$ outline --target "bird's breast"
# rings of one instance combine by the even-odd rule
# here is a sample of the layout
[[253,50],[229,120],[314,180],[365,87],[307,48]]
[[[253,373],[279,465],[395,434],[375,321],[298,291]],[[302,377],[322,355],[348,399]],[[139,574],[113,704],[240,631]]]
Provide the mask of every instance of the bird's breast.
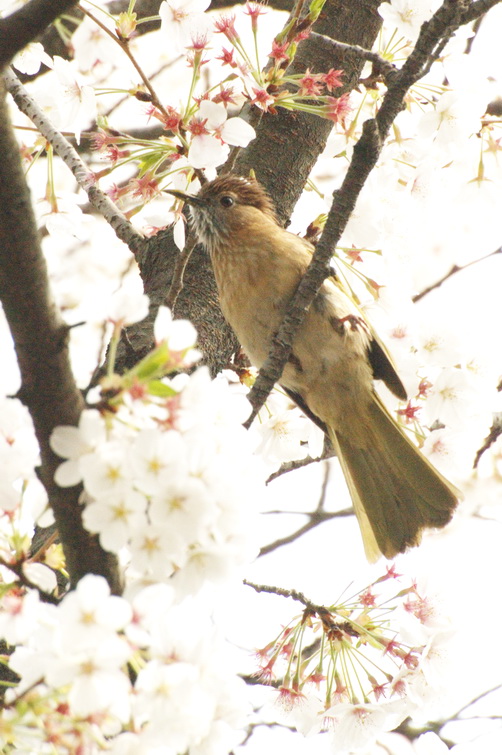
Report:
[[[372,376],[367,354],[369,338],[363,322],[351,300],[332,281],[326,281],[311,306],[293,344],[292,353],[281,378],[281,384],[303,397],[313,413],[335,428],[357,420],[364,412],[364,406],[370,402],[372,394]],[[277,332],[308,263],[308,256],[275,254],[264,244],[255,247],[250,241],[244,250],[219,249],[212,256],[222,311],[252,363],[260,369],[268,356],[273,336]]]
[[285,313],[287,305],[298,286],[303,270],[297,266],[285,265],[283,259],[268,252],[266,246],[262,245],[257,249],[250,246],[245,250],[232,251],[220,249],[212,255],[214,269],[222,312],[236,334],[242,346],[254,365],[260,367],[267,357],[272,337],[279,327]]

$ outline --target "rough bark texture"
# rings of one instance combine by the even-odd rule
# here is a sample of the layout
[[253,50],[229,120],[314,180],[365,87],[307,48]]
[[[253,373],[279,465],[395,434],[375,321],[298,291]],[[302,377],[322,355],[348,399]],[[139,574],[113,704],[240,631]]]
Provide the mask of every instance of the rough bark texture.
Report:
[[120,582],[115,558],[101,549],[97,539],[84,530],[81,520],[81,507],[78,502],[79,488],[61,489],[54,483],[54,473],[61,460],[50,450],[49,439],[52,431],[56,425],[76,425],[83,407],[83,400],[74,380],[69,361],[68,346],[68,328],[62,321],[49,291],[46,264],[40,246],[34,214],[20,159],[19,148],[11,127],[2,80],[0,79],[0,212],[0,297],[15,345],[22,381],[19,397],[28,408],[32,417],[41,453],[41,479],[47,491],[65,553],[69,573],[73,584],[88,572],[105,575],[115,593],[120,590]]
[[[256,138],[236,161],[235,171],[243,175],[249,174],[249,169],[254,169],[257,178],[266,188],[274,201],[280,221],[286,223],[302,191],[306,181],[317,159],[323,150],[333,126],[330,121],[310,114],[280,110],[277,116],[265,114],[261,121]],[[356,44],[371,50],[382,20],[376,11],[381,2],[377,0],[361,0],[355,3],[344,0],[328,0],[314,28],[316,32],[348,44]],[[344,70],[343,88],[337,95],[351,90],[357,85],[363,64],[353,55],[333,50],[329,52],[319,39],[310,38],[300,45],[297,56],[289,70],[292,74],[302,73],[308,68],[315,72],[323,72],[332,68]]]
[[[251,168],[273,198],[280,220],[285,223],[301,193],[312,168],[324,148],[332,127],[332,122],[313,115],[279,110],[277,115],[265,114],[257,127],[257,137],[238,157],[234,170],[245,176]],[[201,247],[197,247],[188,264],[185,274],[183,290],[178,299],[175,311],[176,317],[188,317],[198,329],[200,345],[206,362],[214,375],[226,365],[238,346],[235,336],[224,320],[219,309],[216,287],[209,259]],[[128,329],[128,340],[121,345],[118,366],[122,370],[133,365],[152,345],[151,327],[158,305],[162,303],[168,290],[178,252],[168,232],[148,241],[139,261],[145,292],[151,297],[152,309],[150,320]],[[355,3],[344,0],[328,0],[314,30],[343,42],[371,48],[381,25],[381,19],[377,12],[380,0],[359,0]],[[357,85],[362,66],[353,55],[332,51],[326,54],[326,45],[315,39],[309,39],[301,44],[291,72],[303,71],[308,67],[315,71],[343,68],[345,72],[343,91],[349,91]]]

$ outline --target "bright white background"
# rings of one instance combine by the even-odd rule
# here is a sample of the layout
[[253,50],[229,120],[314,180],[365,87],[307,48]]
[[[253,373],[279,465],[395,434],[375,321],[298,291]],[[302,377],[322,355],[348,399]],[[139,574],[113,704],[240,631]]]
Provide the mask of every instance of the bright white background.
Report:
[[[449,528],[426,536],[420,548],[396,559],[397,570],[418,580],[450,620],[455,631],[443,669],[447,691],[429,707],[430,720],[446,719],[475,697],[502,682],[500,575],[502,571],[502,480],[491,477],[491,452],[487,454],[480,474],[486,481],[472,481],[466,466],[455,480],[467,494]],[[390,254],[400,257],[395,248],[402,245],[402,257],[398,263],[409,271],[409,292],[416,292],[439,279],[454,263],[465,264],[494,251],[502,242],[500,218],[502,176],[495,177],[484,202],[458,203],[442,187],[441,166],[435,165],[429,180],[434,202],[424,201],[419,222],[412,227],[413,214],[399,216],[404,206],[400,190],[377,171],[370,181],[371,193],[364,199],[365,207],[371,202],[377,231],[368,231],[368,247],[389,237]],[[70,323],[84,320],[88,324],[72,331],[72,351],[76,373],[84,386],[96,363],[107,300],[129,265],[130,255],[105,224],[95,220],[84,225],[80,240],[67,235],[47,237],[44,244],[56,297]],[[350,516],[319,526],[298,541],[256,561],[245,574],[251,581],[300,590],[315,602],[328,604],[349,585],[363,586],[383,572],[383,563],[372,566],[366,564],[356,520]],[[419,304],[411,317],[415,328],[425,319],[481,361],[494,379],[502,373],[500,290],[502,254],[460,272]],[[216,617],[236,647],[246,671],[252,672],[255,662],[249,650],[265,645],[298,609],[291,601],[255,593],[237,584],[222,596],[213,596]],[[324,472],[323,462],[272,481],[258,505],[263,512],[280,509],[288,514],[264,514],[259,525],[262,546],[302,525],[302,512],[314,509],[319,498]],[[444,734],[463,743],[481,735],[474,748],[464,751],[490,755],[502,752],[502,732],[499,719],[489,723],[484,716],[500,715],[502,694],[497,692],[466,713],[481,719],[451,725]],[[469,61],[483,86],[489,72],[491,97],[502,94],[502,59],[499,53],[502,28],[502,7],[493,9],[476,37]],[[329,752],[326,737],[309,740],[280,729],[269,730],[259,729],[244,747],[246,754],[286,751],[292,755]],[[334,157],[341,139],[335,135],[315,173],[328,198],[340,174]],[[168,56],[159,34],[137,41],[138,54],[147,69],[155,70]],[[292,229],[300,233],[316,215],[326,210],[326,203],[310,192],[302,198],[295,213]],[[325,507],[330,511],[350,505],[336,461],[332,462]],[[9,340],[2,321],[1,339],[4,364],[1,379],[7,394],[15,391],[17,379],[13,360],[7,358]],[[128,127],[146,124],[140,103],[124,106],[119,120]],[[168,214],[170,204],[166,199],[134,220],[140,226]],[[263,50],[268,50],[271,38],[284,21],[283,13],[266,16]],[[159,91],[175,103],[172,69],[155,81]],[[43,193],[44,165],[36,165],[28,174],[36,197]],[[60,187],[70,188],[73,182],[63,167],[56,174]],[[133,289],[141,284],[134,269],[121,282]],[[354,236],[364,236],[365,213],[362,209],[360,225],[353,229]],[[472,141],[465,148],[472,158],[468,170],[477,166]],[[125,65],[113,77],[128,85]],[[181,62],[173,79],[181,82],[186,70]],[[491,411],[500,411],[500,404],[493,390]],[[410,128],[403,114],[403,130]],[[15,123],[25,122],[17,113]],[[370,755],[385,752],[375,748]],[[45,86],[41,79],[34,88]]]

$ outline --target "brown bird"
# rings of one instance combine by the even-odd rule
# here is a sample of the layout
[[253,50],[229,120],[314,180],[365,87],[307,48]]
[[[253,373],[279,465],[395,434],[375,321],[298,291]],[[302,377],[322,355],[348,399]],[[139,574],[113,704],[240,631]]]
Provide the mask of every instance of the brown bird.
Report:
[[[292,353],[279,382],[311,419],[327,432],[336,451],[350,491],[368,559],[374,562],[382,553],[387,559],[419,543],[425,527],[443,527],[448,523],[461,495],[424,457],[389,413],[374,390],[373,379],[381,379],[398,398],[405,400],[406,392],[384,348],[353,301],[334,279],[327,279],[317,294],[294,341]],[[313,248],[309,243],[278,225],[270,198],[257,181],[227,174],[204,185],[195,197],[175,190],[168,192],[190,204],[196,234],[211,255],[222,311],[252,363],[259,368],[267,358],[273,337],[283,320],[287,307],[311,259]]]

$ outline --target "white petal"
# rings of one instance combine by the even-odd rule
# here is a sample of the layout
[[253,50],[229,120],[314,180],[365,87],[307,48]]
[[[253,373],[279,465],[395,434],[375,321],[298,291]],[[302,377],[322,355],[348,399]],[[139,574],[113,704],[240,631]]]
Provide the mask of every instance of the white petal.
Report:
[[233,117],[226,121],[221,130],[222,139],[229,144],[233,146],[246,147],[250,141],[254,139],[256,135],[254,128],[240,117]]
[[185,223],[181,217],[174,225],[173,230],[173,238],[176,245],[180,251],[184,249],[185,243]]
[[78,427],[66,426],[57,426],[53,431],[50,437],[50,445],[52,450],[59,456],[63,458],[73,458],[77,457],[87,449],[82,439]]
[[200,105],[198,116],[202,119],[207,119],[206,128],[213,130],[224,124],[227,118],[227,112],[225,106],[208,100],[203,100]]
[[23,566],[23,572],[30,581],[48,593],[53,592],[57,586],[57,582],[55,574],[51,569],[43,564],[37,563],[25,563]]
[[195,168],[214,168],[222,164],[228,155],[229,149],[227,145],[222,145],[216,137],[210,135],[194,136],[188,154],[188,159],[191,165]]

